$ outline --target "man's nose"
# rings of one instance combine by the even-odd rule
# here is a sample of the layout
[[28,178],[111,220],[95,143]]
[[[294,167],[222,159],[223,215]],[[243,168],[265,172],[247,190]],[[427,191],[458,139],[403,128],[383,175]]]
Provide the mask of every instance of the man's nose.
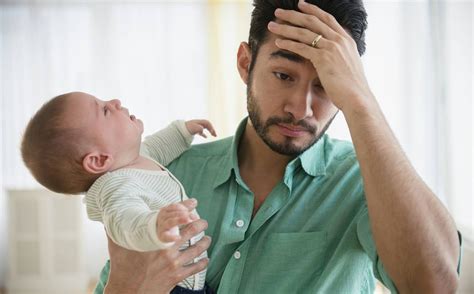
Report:
[[290,114],[297,122],[313,115],[312,105],[314,97],[314,93],[311,86],[295,91],[291,97],[290,96],[284,107],[284,111]]

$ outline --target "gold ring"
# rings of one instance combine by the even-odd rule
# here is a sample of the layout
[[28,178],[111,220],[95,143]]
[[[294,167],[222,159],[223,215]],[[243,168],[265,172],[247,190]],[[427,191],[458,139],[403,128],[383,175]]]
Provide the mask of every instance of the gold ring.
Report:
[[317,48],[317,44],[320,40],[322,37],[323,36],[319,34],[318,33],[313,41],[312,40],[311,46],[315,48]]

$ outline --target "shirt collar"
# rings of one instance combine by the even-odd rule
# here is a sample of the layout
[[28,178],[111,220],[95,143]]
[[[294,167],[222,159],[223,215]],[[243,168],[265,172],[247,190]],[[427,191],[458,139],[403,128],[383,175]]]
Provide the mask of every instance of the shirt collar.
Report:
[[314,177],[324,175],[326,174],[326,166],[325,147],[328,136],[325,134],[312,146],[298,157],[303,168],[306,173]]
[[[306,173],[312,176],[316,176],[325,175],[326,171],[325,148],[325,143],[327,139],[327,135],[325,134],[319,139],[317,143],[312,146],[307,150],[289,163],[288,166],[299,163],[303,168]],[[236,176],[238,182],[241,181],[238,163],[238,148],[241,137],[245,129],[247,122],[247,117],[239,123],[239,124],[235,134],[232,140],[231,147],[224,160],[222,168],[214,183],[214,188],[222,184],[228,180],[233,171]]]
[[230,148],[222,164],[223,164],[221,170],[214,183],[214,188],[222,184],[228,180],[231,175],[233,171],[238,178],[240,178],[240,174],[238,164],[238,158],[237,156],[238,152],[238,148],[241,137],[245,129],[247,122],[247,118],[244,118],[239,124],[236,131],[235,135],[233,136]]

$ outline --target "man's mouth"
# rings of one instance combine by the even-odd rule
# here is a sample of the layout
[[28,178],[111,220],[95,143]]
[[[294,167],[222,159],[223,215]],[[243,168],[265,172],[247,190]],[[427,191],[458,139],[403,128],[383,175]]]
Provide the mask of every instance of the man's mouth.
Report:
[[307,129],[303,127],[299,126],[294,126],[281,123],[279,124],[277,124],[281,127],[288,129],[292,131],[307,131]]
[[303,135],[309,131],[305,128],[297,126],[288,125],[279,123],[280,124],[277,124],[279,130],[284,136],[291,137],[299,137]]

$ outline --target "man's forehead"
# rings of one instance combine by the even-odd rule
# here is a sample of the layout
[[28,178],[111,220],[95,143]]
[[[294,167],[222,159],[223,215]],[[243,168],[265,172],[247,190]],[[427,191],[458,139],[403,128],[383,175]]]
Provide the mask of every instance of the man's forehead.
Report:
[[306,59],[303,57],[297,54],[290,51],[279,49],[277,49],[270,54],[269,58],[270,60],[277,59],[281,58],[286,59],[293,62],[300,63],[305,63]]
[[268,33],[268,37],[265,40],[261,45],[258,55],[265,56],[269,61],[280,60],[285,60],[299,64],[303,64],[310,61],[305,58],[293,52],[286,50],[281,49],[275,45],[275,41],[278,37],[272,33]]

